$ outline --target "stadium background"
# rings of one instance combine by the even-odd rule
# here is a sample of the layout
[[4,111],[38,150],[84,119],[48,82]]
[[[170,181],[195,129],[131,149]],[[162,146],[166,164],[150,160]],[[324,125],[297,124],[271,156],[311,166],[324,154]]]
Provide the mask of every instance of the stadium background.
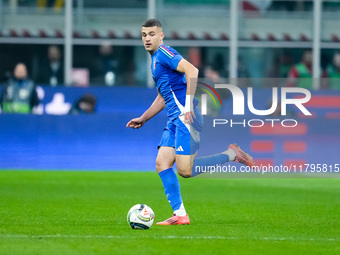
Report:
[[[209,0],[0,0],[0,84],[4,85],[17,63],[23,61],[27,66],[31,77],[38,84],[37,91],[41,101],[34,114],[0,114],[0,254],[131,254],[136,252],[149,254],[340,254],[340,196],[339,173],[327,174],[309,174],[255,175],[247,174],[243,176],[202,174],[196,178],[179,178],[183,199],[191,222],[189,226],[153,226],[147,231],[133,231],[126,222],[127,211],[136,203],[145,203],[154,210],[156,223],[172,215],[159,176],[154,172],[158,141],[166,121],[166,113],[162,112],[138,131],[125,128],[126,122],[142,113],[151,103],[157,93],[150,79],[149,57],[143,48],[139,33],[142,22],[151,17],[157,17],[163,22],[166,38],[165,43],[171,45],[199,68],[201,81],[211,85],[217,82],[235,82],[245,91],[246,86],[254,86],[254,106],[259,109],[269,108],[272,87],[286,86],[289,69],[300,61],[306,49],[313,49],[314,77],[320,77],[321,71],[330,65],[334,55],[340,48],[339,1]],[[340,90],[326,89],[327,80],[316,79],[313,83],[312,99],[306,106],[314,115],[308,119],[295,108],[289,108],[289,117],[299,121],[298,128],[251,128],[219,126],[213,130],[209,124],[216,113],[226,119],[241,121],[243,117],[231,116],[232,97],[218,89],[218,94],[223,98],[222,107],[208,107],[212,114],[206,117],[199,155],[205,155],[223,150],[229,143],[236,142],[263,164],[319,163],[338,164],[340,111]],[[48,53],[54,44],[61,50],[61,63],[63,74],[55,86],[49,84],[53,79],[45,79]],[[97,100],[96,114],[68,115],[70,108],[83,94],[93,94]],[[245,119],[259,119],[246,110]],[[103,68],[108,59],[111,65],[110,71]],[[208,96],[208,105],[214,104]],[[271,118],[278,118],[276,113]]]
[[[139,131],[125,129],[125,125],[128,120],[141,114],[152,102],[156,94],[149,70],[149,58],[139,37],[141,23],[149,17],[159,18],[163,23],[166,36],[165,43],[174,47],[186,58],[200,68],[200,78],[223,81],[220,77],[248,79],[256,90],[256,101],[259,108],[265,108],[270,99],[270,86],[277,86],[275,82],[266,82],[266,78],[280,78],[280,84],[285,84],[289,69],[300,61],[305,49],[313,49],[313,60],[319,61],[319,65],[314,65],[315,79],[331,63],[334,53],[340,49],[339,13],[340,1],[281,1],[259,0],[248,1],[156,0],[94,1],[88,0],[66,1],[0,0],[0,82],[4,83],[17,62],[23,62],[28,66],[29,74],[39,87],[41,103],[37,114],[27,115],[0,114],[0,139],[3,145],[0,150],[0,169],[50,169],[99,170],[153,170],[159,139],[166,120],[165,112],[160,114]],[[337,129],[340,119],[340,92],[328,89],[320,89],[321,83],[318,79],[311,102],[307,105],[314,117],[306,119],[296,113],[304,128],[292,133],[266,130],[255,132],[249,128],[226,128],[223,145],[219,142],[222,137],[214,137],[208,126],[205,131],[208,135],[203,136],[201,155],[209,153],[212,149],[219,151],[231,142],[237,142],[246,150],[252,152],[259,162],[268,164],[315,163],[320,147],[327,145],[328,163],[336,163],[340,135]],[[50,45],[57,45],[61,50],[65,78],[55,87],[40,82],[39,78],[47,57],[47,50]],[[102,57],[99,50],[102,45],[112,46],[112,58],[115,63],[114,73],[115,81],[106,85],[95,66]],[[96,96],[98,104],[94,115],[67,115],[68,109],[84,93],[91,93]],[[222,112],[229,116],[231,105],[231,97],[224,100]],[[71,68],[80,69],[85,82],[77,82]],[[230,8],[238,8],[240,12],[231,12]]]

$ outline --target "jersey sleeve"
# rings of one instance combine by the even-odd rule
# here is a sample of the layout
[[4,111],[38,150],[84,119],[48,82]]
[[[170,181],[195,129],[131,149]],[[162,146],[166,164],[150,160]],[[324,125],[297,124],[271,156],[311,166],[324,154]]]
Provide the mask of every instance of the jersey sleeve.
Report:
[[178,53],[178,52],[173,49],[169,49],[166,47],[162,45],[160,47],[161,54],[160,55],[160,62],[165,66],[173,70],[177,70],[177,67],[180,60],[184,58]]

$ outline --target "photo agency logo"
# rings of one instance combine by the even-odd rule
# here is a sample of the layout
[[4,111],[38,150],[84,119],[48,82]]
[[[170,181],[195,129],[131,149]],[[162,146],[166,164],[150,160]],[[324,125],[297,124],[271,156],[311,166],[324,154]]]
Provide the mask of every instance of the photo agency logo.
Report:
[[[245,104],[251,114],[262,117],[256,118],[239,120],[219,118],[213,118],[213,127],[220,125],[227,125],[231,127],[240,126],[247,127],[261,127],[266,123],[271,123],[271,126],[280,125],[284,127],[296,127],[298,123],[297,119],[287,118],[287,106],[291,105],[296,107],[301,111],[303,115],[308,116],[312,115],[303,104],[307,103],[311,99],[311,95],[310,91],[304,88],[294,87],[284,87],[280,88],[274,87],[272,89],[271,102],[267,109],[257,109],[254,105],[254,97],[253,88],[249,86],[246,90],[246,101],[244,93],[238,86],[230,84],[215,84],[214,87],[202,82],[198,82],[198,86],[203,93],[201,95],[201,111],[202,115],[208,115],[208,107],[212,105],[208,103],[208,96],[212,99],[214,103],[213,106],[222,107],[222,102],[220,94],[215,89],[220,89],[227,90],[230,94],[232,98],[232,116],[246,116]],[[272,116],[279,108],[279,118],[266,118],[264,117]]]

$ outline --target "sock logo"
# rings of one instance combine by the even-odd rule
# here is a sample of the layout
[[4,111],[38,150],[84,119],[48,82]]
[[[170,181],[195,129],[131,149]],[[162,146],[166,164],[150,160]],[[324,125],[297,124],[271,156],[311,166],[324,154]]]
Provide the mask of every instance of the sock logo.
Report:
[[182,147],[183,146],[179,146],[176,150],[176,151],[180,151],[183,152],[184,151]]

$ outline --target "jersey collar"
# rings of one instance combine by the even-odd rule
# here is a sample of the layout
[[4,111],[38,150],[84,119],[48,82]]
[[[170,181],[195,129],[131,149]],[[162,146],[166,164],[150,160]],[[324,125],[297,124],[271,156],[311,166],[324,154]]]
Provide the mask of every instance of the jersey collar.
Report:
[[161,46],[165,46],[166,45],[163,44],[159,45],[159,46],[156,51],[151,55],[154,56],[156,52],[158,52]]

